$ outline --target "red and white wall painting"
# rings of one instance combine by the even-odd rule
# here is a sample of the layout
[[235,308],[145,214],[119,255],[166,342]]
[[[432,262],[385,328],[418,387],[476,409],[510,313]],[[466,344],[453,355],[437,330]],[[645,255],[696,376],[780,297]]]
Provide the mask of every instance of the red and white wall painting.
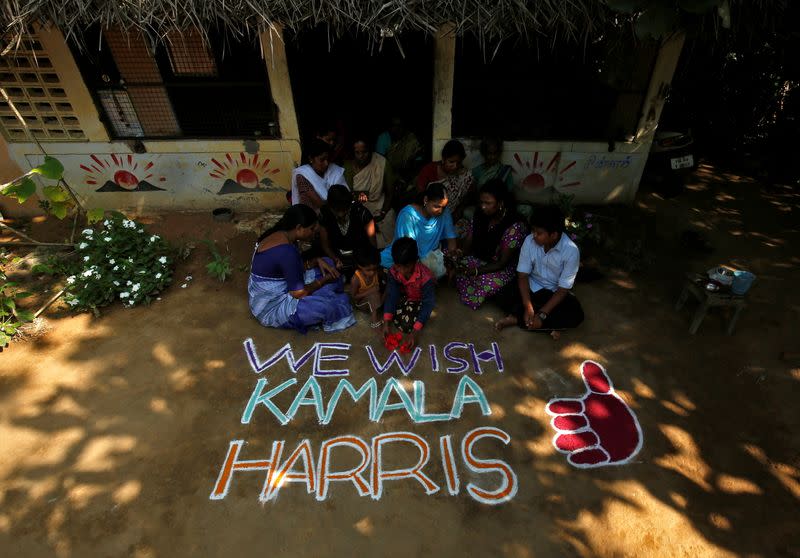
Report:
[[113,153],[108,155],[91,154],[85,163],[80,163],[80,168],[85,171],[84,183],[90,187],[96,187],[95,192],[132,192],[155,191],[164,190],[164,188],[153,185],[151,181],[157,181],[163,183],[166,179],[162,176],[156,177],[153,170],[153,161],[136,161],[133,154],[118,155]]
[[[259,152],[229,151],[206,153],[128,153],[122,148],[118,150],[94,150],[83,153],[60,154],[52,152],[65,166],[65,179],[76,192],[90,204],[124,210],[133,208],[158,210],[167,209],[212,209],[223,205],[242,210],[262,210],[267,207],[285,205],[285,196],[294,164],[290,152]],[[35,166],[43,157],[29,153],[26,157],[28,165]],[[106,149],[114,145],[105,144]]]
[[[176,142],[167,153],[162,144],[146,153],[130,153],[127,144],[79,144],[67,146],[77,152],[60,153],[57,145],[51,146],[50,154],[60,159],[65,167],[65,179],[87,202],[106,206],[110,203],[120,209],[213,209],[221,204],[241,210],[259,211],[271,207],[283,207],[293,168],[297,163],[290,151],[241,150],[241,143],[229,142],[225,145],[210,143],[203,146],[223,147],[227,149],[207,152],[183,152],[189,145]],[[575,195],[575,203],[630,202],[634,197],[646,158],[646,145],[619,145],[617,151],[608,152],[606,144],[594,143],[578,144],[550,142],[506,142],[502,161],[512,167],[517,199],[522,202],[540,202],[549,200],[557,191]],[[29,152],[25,144],[10,144],[9,150],[15,160],[20,158],[22,166],[34,166],[42,160],[41,154]],[[468,152],[466,167],[481,163],[477,140],[463,140]]]
[[[620,203],[633,201],[646,159],[645,145],[620,145],[617,150],[609,153],[607,144],[593,143],[579,144],[551,142],[510,142],[505,142],[502,162],[511,167],[517,201],[537,203],[548,201],[554,194],[561,193],[573,195],[576,203]],[[471,167],[480,163],[479,140],[461,139],[467,149],[466,167]]]
[[281,170],[275,167],[271,160],[266,157],[259,158],[259,153],[251,154],[240,152],[236,154],[226,153],[224,157],[218,158],[211,158],[212,167],[209,176],[223,182],[218,192],[219,195],[242,193],[277,191],[285,191],[287,190],[276,185],[272,178]]

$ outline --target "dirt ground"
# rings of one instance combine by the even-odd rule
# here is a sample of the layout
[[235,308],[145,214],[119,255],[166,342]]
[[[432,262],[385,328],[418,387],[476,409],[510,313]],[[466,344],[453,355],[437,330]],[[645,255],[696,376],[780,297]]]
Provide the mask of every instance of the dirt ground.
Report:
[[[633,240],[641,237],[644,257],[637,266],[599,258],[604,279],[576,286],[588,318],[581,328],[555,341],[541,335],[491,329],[500,312],[489,307],[473,312],[459,304],[453,290],[439,289],[439,305],[422,341],[442,348],[449,341],[473,342],[481,349],[498,342],[507,370],[470,376],[484,389],[493,413],[482,417],[476,405],[467,405],[460,420],[415,425],[403,411],[387,411],[380,423],[369,422],[366,402],[341,401],[330,424],[322,426],[308,406],[284,427],[262,406],[245,426],[239,420],[259,376],[275,386],[294,375],[282,364],[257,377],[250,368],[241,343],[251,337],[263,359],[288,341],[301,354],[318,340],[353,344],[347,364],[354,386],[376,376],[362,347],[378,344],[365,320],[338,336],[312,332],[306,336],[263,328],[248,315],[245,272],[239,270],[223,285],[205,275],[206,249],[201,245],[177,270],[175,283],[152,307],[104,309],[102,316],[72,315],[57,307],[46,313],[47,333],[11,345],[0,357],[0,556],[116,557],[247,556],[617,556],[800,556],[800,412],[800,347],[796,324],[800,316],[798,194],[789,189],[767,188],[742,177],[704,165],[685,194],[670,200],[643,191],[633,208],[600,208]],[[443,489],[428,496],[416,480],[386,480],[382,500],[359,496],[351,483],[332,483],[327,499],[319,503],[301,484],[285,484],[275,502],[259,503],[264,471],[236,472],[226,499],[209,499],[231,440],[246,440],[240,459],[267,459],[274,440],[285,440],[287,453],[307,437],[316,460],[323,440],[350,433],[366,439],[389,431],[413,431],[431,443],[431,460],[424,471]],[[544,406],[553,396],[579,396],[584,391],[577,368],[585,358],[604,363],[618,390],[638,416],[645,437],[642,451],[626,466],[576,470],[550,445],[553,434]],[[686,332],[694,306],[674,311],[682,273],[736,260],[759,275],[734,336],[725,336],[723,315],[712,312],[694,337]],[[466,432],[480,426],[497,426],[512,436],[511,444],[482,440],[476,454],[506,461],[517,475],[519,489],[512,501],[493,507],[476,502],[464,490],[469,481],[490,490],[498,487],[499,474],[468,474],[457,445]],[[254,237],[200,214],[153,217],[151,228],[177,244],[209,236],[228,243],[236,267],[246,266]],[[460,375],[434,372],[424,360],[407,379],[425,381],[428,412],[449,410]],[[438,437],[451,433],[463,485],[454,497],[446,491]],[[680,245],[680,233],[689,227],[704,232],[715,252],[699,254]],[[408,464],[416,455],[385,446],[386,467]],[[296,374],[301,384],[274,399],[284,412],[309,373],[307,367]],[[46,222],[30,228],[40,238],[59,234]],[[337,380],[324,377],[319,381],[326,401]],[[182,277],[194,276],[184,289]]]

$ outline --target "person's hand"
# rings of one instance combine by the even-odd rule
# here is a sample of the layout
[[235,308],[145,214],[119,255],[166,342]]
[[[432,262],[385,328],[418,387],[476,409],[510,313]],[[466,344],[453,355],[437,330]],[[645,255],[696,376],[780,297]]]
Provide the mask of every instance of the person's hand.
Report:
[[404,341],[403,346],[404,350],[409,352],[415,348],[418,342],[419,335],[418,331],[414,330],[406,335]]
[[524,320],[525,326],[529,329],[531,329],[533,325],[536,318],[536,314],[533,307],[530,303],[525,310],[524,316]]
[[340,274],[336,267],[330,265],[325,259],[320,257],[317,261],[317,264],[321,271],[324,277],[330,277],[334,280],[338,278]]
[[543,326],[543,321],[537,316],[535,316],[532,321],[532,322],[528,327],[528,329],[541,329]]
[[341,260],[338,258],[334,258],[334,263],[335,267],[337,270],[341,270],[343,268],[343,264]]
[[587,391],[579,398],[551,399],[544,410],[554,418],[550,422],[556,433],[551,443],[560,452],[567,454],[567,460],[572,466],[584,468],[623,464],[631,460],[640,451],[643,441],[641,429],[635,414],[628,405],[615,391],[608,375],[600,364],[586,360],[581,366],[581,374]]
[[384,321],[384,323],[382,329],[382,335],[384,339],[389,335],[391,334],[391,326],[389,321]]
[[368,196],[366,192],[357,192],[356,201],[360,203],[366,203],[368,200]]

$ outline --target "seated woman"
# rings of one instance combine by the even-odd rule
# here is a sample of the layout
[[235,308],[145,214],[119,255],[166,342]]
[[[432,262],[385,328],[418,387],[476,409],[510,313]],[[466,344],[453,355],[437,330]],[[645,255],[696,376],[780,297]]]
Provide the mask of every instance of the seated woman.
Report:
[[480,144],[480,152],[483,158],[483,162],[472,169],[472,174],[479,189],[491,180],[498,179],[504,184],[509,192],[513,190],[512,168],[508,165],[501,163],[501,157],[503,149],[502,139],[497,138],[487,137],[482,140]]
[[450,210],[456,219],[460,218],[464,203],[474,194],[475,186],[475,180],[471,173],[462,165],[466,155],[464,147],[458,140],[449,140],[443,148],[440,161],[430,163],[423,168],[417,178],[417,188],[419,192],[424,191],[427,185],[432,182],[441,182],[445,187],[450,206]]
[[301,204],[307,205],[317,212],[327,199],[329,188],[335,184],[346,184],[344,177],[344,169],[338,165],[329,162],[329,152],[330,146],[322,140],[314,139],[308,148],[306,155],[308,163],[293,170],[291,185],[291,201],[292,205]]
[[373,215],[376,227],[377,241],[377,247],[382,249],[391,242],[394,234],[395,214],[392,205],[394,190],[394,177],[390,167],[383,156],[370,150],[369,143],[363,139],[357,139],[354,143],[354,159],[344,163],[346,182],[352,185],[353,191],[357,198]]
[[463,303],[474,310],[481,306],[486,300],[496,294],[514,279],[518,253],[527,233],[527,227],[522,218],[516,213],[513,202],[505,184],[499,179],[489,180],[480,190],[478,210],[467,228],[467,235],[463,249],[464,257],[459,260],[456,275],[456,286]]
[[[443,184],[434,182],[428,185],[424,192],[418,197],[419,201],[403,208],[398,216],[395,228],[395,239],[403,237],[410,237],[416,241],[421,262],[438,278],[443,276],[447,273],[441,243],[446,241],[448,251],[456,252],[456,232],[448,205],[449,200]],[[390,244],[383,251],[381,255],[381,265],[385,268],[391,268],[393,264],[392,248]]]
[[334,185],[330,188],[327,203],[321,207],[319,219],[320,224],[319,235],[321,251],[334,262],[337,268],[341,269],[346,261],[349,271],[348,276],[352,275],[352,266],[354,252],[366,244],[376,246],[376,229],[372,214],[362,204],[353,201],[351,192],[344,185]]
[[385,157],[394,177],[394,194],[393,207],[398,211],[413,199],[416,192],[414,180],[423,164],[423,148],[415,134],[407,129],[404,120],[398,116],[394,116],[391,120],[389,129],[380,135],[376,143],[375,152]]
[[347,294],[343,290],[343,279],[331,262],[319,257],[304,263],[296,244],[300,240],[309,240],[314,236],[317,225],[317,214],[306,205],[292,205],[276,225],[261,235],[257,242],[252,261],[248,290],[250,311],[263,326],[297,330],[304,334],[309,328],[319,326],[328,332],[341,330],[353,325],[355,321]]

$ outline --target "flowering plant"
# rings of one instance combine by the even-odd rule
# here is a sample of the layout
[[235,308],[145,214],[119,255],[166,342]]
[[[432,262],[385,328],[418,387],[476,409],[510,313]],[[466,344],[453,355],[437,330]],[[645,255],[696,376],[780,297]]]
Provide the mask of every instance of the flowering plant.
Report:
[[581,216],[574,215],[567,218],[565,224],[566,232],[573,241],[580,246],[590,242],[600,245],[601,237],[599,229],[592,213],[586,213]]
[[97,309],[119,299],[127,307],[142,303],[148,303],[171,282],[173,261],[167,242],[161,236],[148,234],[141,224],[118,214],[103,221],[99,227],[83,229],[77,247],[78,259],[69,266],[65,298],[67,304],[77,310]]

